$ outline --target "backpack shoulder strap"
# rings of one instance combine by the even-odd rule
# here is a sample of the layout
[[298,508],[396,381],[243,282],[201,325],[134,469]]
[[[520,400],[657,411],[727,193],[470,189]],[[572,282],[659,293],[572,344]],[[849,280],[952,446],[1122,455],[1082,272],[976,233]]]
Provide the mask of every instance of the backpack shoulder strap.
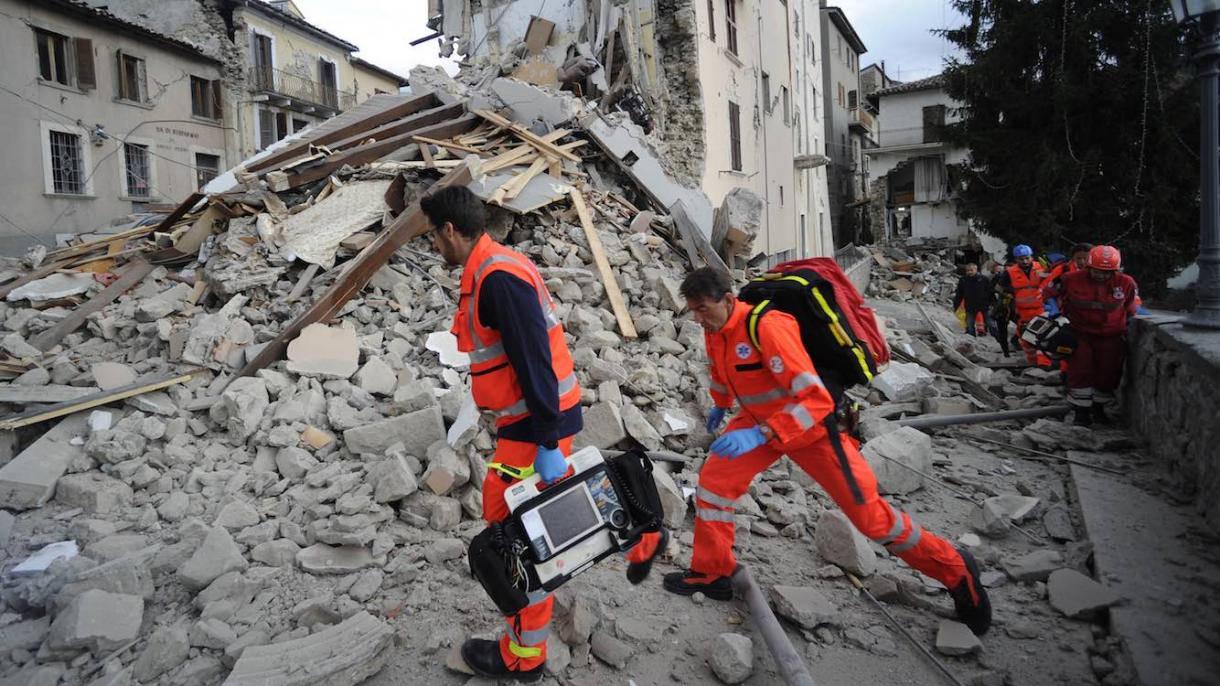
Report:
[[753,307],[747,316],[747,331],[748,337],[755,349],[761,353],[761,347],[758,328],[762,317],[766,312],[770,310],[773,302],[769,299],[765,299]]

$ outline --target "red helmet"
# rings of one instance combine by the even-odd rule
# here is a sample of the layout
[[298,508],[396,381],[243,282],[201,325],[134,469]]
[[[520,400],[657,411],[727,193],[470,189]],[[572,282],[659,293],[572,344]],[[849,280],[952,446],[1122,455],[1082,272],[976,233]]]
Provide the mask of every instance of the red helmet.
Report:
[[1088,256],[1087,267],[1100,270],[1111,271],[1118,271],[1121,265],[1121,256],[1119,250],[1113,246],[1105,245],[1099,245],[1091,249]]

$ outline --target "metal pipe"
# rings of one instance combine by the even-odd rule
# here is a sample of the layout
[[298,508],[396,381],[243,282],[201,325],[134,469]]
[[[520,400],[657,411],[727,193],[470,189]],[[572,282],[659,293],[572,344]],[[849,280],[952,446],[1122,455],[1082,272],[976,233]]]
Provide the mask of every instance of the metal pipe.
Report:
[[768,647],[784,681],[789,686],[816,686],[806,666],[772,611],[761,590],[745,566],[739,566],[732,576],[734,587],[746,601],[755,625]]
[[939,415],[921,416],[898,420],[899,426],[907,426],[918,429],[942,427],[947,426],[985,423],[1021,419],[1029,419],[1063,415],[1071,411],[1071,407],[1067,405],[1058,405],[1049,407],[959,415]]
[[[1027,459],[1035,461],[1044,462],[1048,459],[1052,459],[1066,463],[1122,476],[1127,474],[1124,471],[1090,463],[1047,452],[1008,443],[971,435],[963,437],[969,440],[978,441],[1028,453],[1035,457],[1013,456],[1019,459]],[[1040,457],[1045,459],[1036,459]]]
[[1200,252],[1197,261],[1199,272],[1196,288],[1197,303],[1192,313],[1182,323],[1186,325],[1220,330],[1220,132],[1217,127],[1220,111],[1220,13],[1212,12],[1202,17],[1202,27],[1206,43],[1194,56],[1199,71],[1198,75],[1201,97],[1200,173],[1201,191],[1200,224]]

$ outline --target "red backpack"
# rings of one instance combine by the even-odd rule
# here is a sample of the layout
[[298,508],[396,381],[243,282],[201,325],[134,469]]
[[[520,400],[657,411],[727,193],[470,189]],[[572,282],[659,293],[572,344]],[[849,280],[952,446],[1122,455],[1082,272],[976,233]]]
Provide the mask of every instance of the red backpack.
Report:
[[856,384],[867,384],[875,374],[878,366],[890,362],[890,353],[884,337],[878,327],[873,310],[865,305],[864,300],[833,258],[811,258],[779,264],[765,274],[750,281],[739,293],[740,299],[755,306],[749,315],[748,330],[753,343],[758,346],[757,323],[769,309],[777,309],[793,316],[800,325],[802,340],[821,377],[837,401],[845,389]]

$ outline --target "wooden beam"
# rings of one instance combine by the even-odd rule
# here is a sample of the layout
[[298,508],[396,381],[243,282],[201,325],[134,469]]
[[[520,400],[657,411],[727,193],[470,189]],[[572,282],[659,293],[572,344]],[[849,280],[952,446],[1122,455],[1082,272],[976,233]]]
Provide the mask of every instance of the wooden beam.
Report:
[[291,291],[284,302],[290,303],[294,302],[302,295],[309,284],[316,275],[320,268],[317,263],[311,263],[302,273]]
[[482,152],[480,149],[450,141],[437,140],[423,136],[416,135],[413,139],[415,142],[434,145],[454,151],[478,154]]
[[[290,323],[238,372],[237,376],[248,376],[280,358],[290,342],[309,324],[327,321],[337,314],[347,302],[363,288],[375,273],[400,247],[429,229],[429,221],[420,208],[418,199],[358,255],[347,263],[345,270],[325,292],[304,312]],[[451,171],[431,186],[427,195],[448,186],[464,186],[473,180],[469,165],[463,165]]]
[[[530,154],[536,154],[534,146],[523,144],[485,161],[481,167],[481,173],[491,173],[505,167],[511,166],[525,160]],[[541,137],[548,142],[554,142],[571,132],[565,129],[559,129]]]
[[621,291],[610,265],[581,190],[574,188],[570,194],[573,205],[577,212],[607,294],[623,337],[633,339],[639,337]]
[[44,353],[49,350],[82,325],[90,315],[101,311],[116,300],[123,293],[141,281],[154,270],[156,266],[140,257],[136,257],[128,263],[126,271],[116,280],[84,304],[77,308],[54,326],[38,335],[30,344]]
[[436,165],[431,150],[431,146],[426,143],[423,143],[418,145],[421,156],[426,168],[434,169]]
[[545,153],[556,156],[576,162],[581,162],[579,157],[545,140],[522,125],[510,121],[488,110],[478,110],[474,113],[512,132],[520,138]]
[[354,148],[371,139],[380,141],[407,133],[416,131],[422,128],[461,117],[465,112],[465,104],[459,103],[441,106],[422,111],[409,117],[387,123],[371,130],[334,142],[328,149],[330,155]]
[[130,385],[72,400],[61,402],[54,405],[29,411],[0,420],[0,430],[7,431],[42,422],[132,397],[159,390],[188,381],[203,370],[196,369],[174,376],[150,382],[137,382]]
[[539,156],[527,170],[519,174],[505,184],[505,191],[501,200],[511,200],[517,197],[529,182],[544,170],[548,164],[547,158]]
[[172,247],[183,254],[195,254],[215,229],[215,223],[225,216],[226,212],[220,208],[225,206],[220,202],[214,202],[208,206],[189,229],[180,235]]
[[410,143],[413,135],[422,134],[437,138],[445,138],[468,132],[477,126],[478,118],[471,114],[457,119],[426,127],[381,141],[372,142],[329,157],[317,166],[301,170],[288,176],[287,189],[296,188],[322,179],[346,165],[359,166],[379,159]]
[[427,93],[411,99],[401,104],[371,115],[356,122],[310,138],[273,155],[258,161],[247,168],[248,172],[256,173],[280,166],[283,162],[307,155],[310,146],[325,145],[360,135],[377,127],[437,106],[441,104],[434,94]]

